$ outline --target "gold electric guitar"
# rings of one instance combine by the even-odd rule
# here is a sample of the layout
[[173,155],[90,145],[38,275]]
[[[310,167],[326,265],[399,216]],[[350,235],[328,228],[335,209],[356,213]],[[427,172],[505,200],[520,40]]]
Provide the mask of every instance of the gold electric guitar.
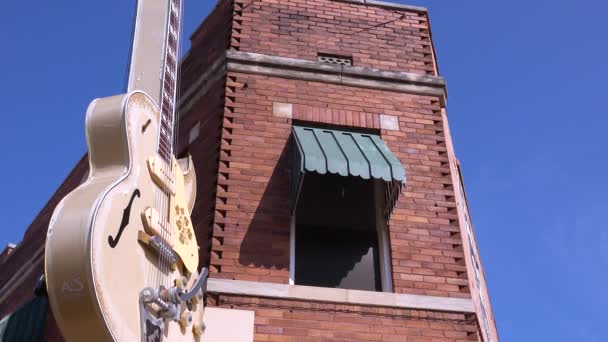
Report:
[[89,177],[57,205],[50,222],[46,241],[45,272],[50,303],[56,321],[66,341],[199,341],[204,328],[202,322],[204,286],[208,271],[204,268],[199,272],[198,246],[190,218],[196,190],[196,178],[190,157],[178,161],[175,156],[176,97],[179,47],[183,0],[138,0],[127,94],[93,100],[86,113],[86,135],[89,154]]

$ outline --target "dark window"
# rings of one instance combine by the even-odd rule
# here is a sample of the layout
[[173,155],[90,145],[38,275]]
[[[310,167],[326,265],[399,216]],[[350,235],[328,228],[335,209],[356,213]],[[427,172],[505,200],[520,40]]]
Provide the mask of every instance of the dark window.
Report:
[[355,177],[343,177],[338,175],[306,173],[296,211],[295,258],[294,282],[298,285],[306,285],[375,291],[382,291],[374,191],[374,181]]

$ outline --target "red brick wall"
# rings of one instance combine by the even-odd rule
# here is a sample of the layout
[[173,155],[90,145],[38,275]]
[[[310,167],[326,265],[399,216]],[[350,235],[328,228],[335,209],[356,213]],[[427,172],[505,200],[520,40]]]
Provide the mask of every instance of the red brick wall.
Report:
[[78,163],[46,205],[42,209],[25,232],[24,237],[17,247],[5,261],[0,264],[0,289],[14,276],[20,274],[19,269],[27,269],[30,265],[34,266],[33,270],[15,290],[11,294],[6,301],[0,303],[0,317],[3,317],[17,308],[29,300],[34,296],[34,288],[39,278],[44,272],[44,266],[43,262],[35,262],[34,257],[39,257],[44,254],[43,248],[46,238],[46,233],[50,219],[55,207],[62,198],[79,184],[88,170],[88,164],[86,154]]
[[[197,192],[195,205],[191,217],[193,225],[200,248],[199,262],[200,266],[209,266],[210,244],[210,238],[214,215],[219,162],[219,147],[222,124],[222,112],[224,108],[225,80],[221,78],[210,86],[209,90],[204,97],[200,98],[187,115],[180,122],[182,146],[186,147],[182,153],[187,152],[191,154],[197,176]],[[198,123],[200,126],[199,137],[190,144],[185,144],[188,140],[190,129]]]
[[[227,94],[224,115],[224,128],[222,135],[219,176],[217,191],[216,210],[211,261],[211,271],[222,277],[246,280],[261,280],[287,283],[289,276],[289,221],[288,200],[289,174],[286,141],[290,133],[290,125],[286,119],[273,118],[267,110],[272,104],[267,99],[263,105],[256,96],[244,97],[245,94],[256,94],[248,80],[229,74],[228,83],[246,85],[247,89],[232,87]],[[283,166],[275,169],[277,163]]]
[[225,117],[231,119],[222,136],[222,150],[231,152],[222,154],[220,160],[220,176],[211,263],[215,277],[287,283],[289,278],[289,253],[290,215],[288,205],[289,167],[289,139],[291,131],[291,120],[272,116],[272,102],[286,102],[294,104],[294,119],[343,126],[379,128],[379,113],[390,114],[399,117],[400,131],[379,130],[383,138],[405,167],[408,178],[405,191],[401,196],[390,221],[390,230],[394,292],[469,298],[462,248],[455,208],[454,195],[450,178],[439,102],[437,98],[254,75],[228,72],[229,80],[242,84],[226,101]]
[[427,15],[419,12],[407,11],[328,0],[236,0],[231,44],[233,48],[242,51],[311,60],[317,60],[317,53],[326,53],[352,56],[354,65],[394,71],[405,71],[423,74],[435,74],[431,41]]
[[358,341],[414,342],[451,342],[478,341],[474,317],[464,314],[382,308],[282,300],[221,295],[209,299],[208,305],[221,307],[255,311],[254,341],[316,341],[335,342]]
[[[224,124],[223,116],[226,90],[226,82],[225,75],[216,76],[213,72],[205,79],[207,92],[203,94],[197,94],[198,98],[186,114],[180,120],[180,146],[187,148],[181,151],[191,153],[197,174],[197,196],[195,205],[192,215],[192,220],[200,249],[199,257],[201,266],[209,266],[209,261],[212,231],[215,213],[216,192],[218,176],[221,130]],[[233,2],[229,0],[220,1],[212,11],[191,36],[191,48],[181,64],[180,85],[183,95],[195,84],[200,81],[201,76],[211,71],[212,64],[225,59],[225,52],[228,48],[231,33]],[[191,128],[200,123],[200,130],[199,137],[191,144],[187,144]]]
[[191,36],[191,47],[188,53],[184,58],[180,66],[180,83],[182,90],[195,83],[198,78],[207,71],[210,65],[222,58],[229,45],[229,38],[231,33],[232,17],[231,17],[233,5],[231,0],[224,0],[219,2],[213,10]]

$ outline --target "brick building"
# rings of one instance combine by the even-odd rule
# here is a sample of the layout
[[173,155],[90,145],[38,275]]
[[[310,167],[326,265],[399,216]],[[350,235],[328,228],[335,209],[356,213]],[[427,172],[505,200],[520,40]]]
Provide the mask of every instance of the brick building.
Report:
[[[192,154],[198,177],[198,196],[192,218],[201,248],[200,261],[210,269],[206,306],[252,314],[254,341],[499,341],[469,215],[460,168],[454,153],[447,122],[445,81],[438,74],[427,9],[370,0],[221,0],[191,37],[191,49],[182,61],[180,144],[184,153]],[[29,227],[20,245],[7,247],[0,256],[0,318],[26,307],[34,296],[33,288],[43,271],[45,230],[56,203],[87,175],[87,161],[83,158]],[[61,341],[51,314],[43,308],[39,323],[45,341]]]

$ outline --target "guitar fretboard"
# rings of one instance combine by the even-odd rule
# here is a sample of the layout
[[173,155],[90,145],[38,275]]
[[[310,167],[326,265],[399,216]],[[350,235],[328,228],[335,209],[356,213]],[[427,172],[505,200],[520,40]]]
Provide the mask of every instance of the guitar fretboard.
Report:
[[181,26],[182,0],[170,0],[166,34],[165,54],[163,70],[163,81],[161,89],[161,99],[160,103],[161,115],[158,146],[158,154],[170,165],[174,148],[174,130],[175,108],[176,99],[178,58]]

